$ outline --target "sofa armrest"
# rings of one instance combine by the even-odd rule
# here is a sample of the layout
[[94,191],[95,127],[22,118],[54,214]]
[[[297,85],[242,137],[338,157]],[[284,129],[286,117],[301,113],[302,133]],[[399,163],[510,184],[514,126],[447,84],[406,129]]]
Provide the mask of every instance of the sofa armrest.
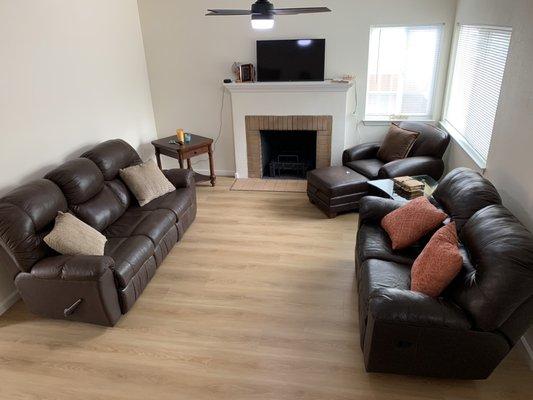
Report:
[[374,222],[379,223],[384,216],[406,204],[403,202],[379,197],[371,196],[365,196],[360,200],[359,217],[359,224],[370,222]]
[[442,160],[437,158],[421,156],[419,157],[411,157],[390,162],[382,166],[378,174],[378,178],[391,178],[409,175],[428,175],[437,180],[442,176],[444,169],[444,164]]
[[114,326],[122,314],[113,272],[114,261],[111,257],[103,256],[65,256],[61,255],[42,259],[33,266],[30,272],[20,272],[15,279],[15,284],[23,300],[30,311],[36,314],[51,318],[65,319],[109,326]]
[[343,164],[353,161],[363,159],[369,159],[376,158],[378,151],[380,147],[380,143],[364,143],[345,150],[342,157]]
[[190,170],[186,169],[172,169],[168,170],[163,170],[163,173],[176,188],[185,188],[194,187],[195,185],[194,172]]
[[433,298],[424,294],[408,290],[391,288],[385,288],[372,291],[369,300],[369,315],[376,321],[404,324],[419,326],[464,330],[470,329],[472,325],[463,311],[452,303],[440,298]]
[[113,258],[106,256],[65,256],[64,255],[44,258],[33,266],[30,273],[34,278],[50,280],[79,281],[98,281],[107,271],[111,272],[114,266],[114,262]]

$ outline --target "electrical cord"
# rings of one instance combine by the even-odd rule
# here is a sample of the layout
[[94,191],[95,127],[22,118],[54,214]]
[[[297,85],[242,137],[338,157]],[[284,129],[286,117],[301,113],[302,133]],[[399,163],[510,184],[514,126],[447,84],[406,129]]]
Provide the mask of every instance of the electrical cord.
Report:
[[[223,125],[223,115],[225,100],[225,96],[226,92],[224,87],[222,87],[222,91],[221,104],[219,114],[219,121],[218,132],[216,137],[213,142],[213,154],[216,150],[216,148],[217,144],[221,137]],[[198,164],[199,163],[204,162],[208,160],[208,158],[204,158],[206,159],[200,159],[191,163],[193,166]]]

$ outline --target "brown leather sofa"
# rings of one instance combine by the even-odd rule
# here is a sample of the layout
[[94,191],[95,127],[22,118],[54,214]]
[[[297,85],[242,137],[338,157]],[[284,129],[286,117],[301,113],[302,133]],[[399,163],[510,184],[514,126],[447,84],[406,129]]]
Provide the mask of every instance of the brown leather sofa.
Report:
[[[141,163],[140,157],[130,145],[121,140],[111,140],[98,145],[77,159],[70,160],[47,174],[45,178],[19,187],[0,200],[0,263],[8,269],[23,300],[30,311],[43,316],[113,326],[123,314],[129,311],[175,243],[181,239],[196,216],[196,195],[193,173],[185,169],[163,171],[177,189],[141,207],[119,177],[119,169]],[[57,212],[67,210],[105,235],[108,239],[104,256],[65,256],[57,254],[44,243],[43,238],[52,229]]]
[[393,252],[389,237],[380,226],[381,217],[402,205],[396,201],[374,197],[364,197],[361,202],[356,251],[356,273],[359,298],[359,328],[366,369],[370,372],[383,372],[451,378],[478,379],[487,378],[533,322],[533,236],[501,203],[500,196],[492,184],[476,172],[466,169],[458,169],[451,172],[442,180],[431,200],[456,222],[464,261],[462,272],[438,299],[410,291],[410,266],[429,238],[406,250]]
[[442,158],[449,144],[450,138],[448,133],[429,124],[418,122],[401,122],[398,127],[411,131],[418,132],[419,134],[407,158],[385,163],[378,158],[377,154],[381,143],[365,143],[345,150],[342,157],[344,166],[349,168],[371,180],[396,177],[408,175],[428,175],[439,181],[444,171],[444,165]]

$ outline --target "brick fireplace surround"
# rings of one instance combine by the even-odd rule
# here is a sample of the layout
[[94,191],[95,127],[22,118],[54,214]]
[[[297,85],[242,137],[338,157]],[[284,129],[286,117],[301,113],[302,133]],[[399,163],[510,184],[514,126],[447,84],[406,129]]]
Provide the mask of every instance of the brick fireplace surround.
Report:
[[261,138],[261,130],[275,131],[280,131],[280,135],[285,131],[317,131],[317,142],[316,167],[319,168],[331,165],[332,116],[303,116],[245,116],[248,168],[248,174],[249,178],[262,178],[262,161]]

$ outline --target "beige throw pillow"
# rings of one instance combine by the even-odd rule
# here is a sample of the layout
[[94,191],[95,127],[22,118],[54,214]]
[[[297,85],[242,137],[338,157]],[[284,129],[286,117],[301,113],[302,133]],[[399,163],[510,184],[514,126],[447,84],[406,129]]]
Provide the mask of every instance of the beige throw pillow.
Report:
[[175,188],[172,184],[159,169],[155,162],[152,159],[142,164],[133,166],[120,170],[120,175],[130,190],[136,198],[140,206],[144,206],[151,201],[163,195],[175,190]]
[[59,212],[55,220],[55,224],[53,230],[47,235],[43,239],[48,246],[59,253],[65,255],[89,255],[100,256],[104,255],[104,250],[107,240],[105,236],[95,229],[77,218],[71,214]]

